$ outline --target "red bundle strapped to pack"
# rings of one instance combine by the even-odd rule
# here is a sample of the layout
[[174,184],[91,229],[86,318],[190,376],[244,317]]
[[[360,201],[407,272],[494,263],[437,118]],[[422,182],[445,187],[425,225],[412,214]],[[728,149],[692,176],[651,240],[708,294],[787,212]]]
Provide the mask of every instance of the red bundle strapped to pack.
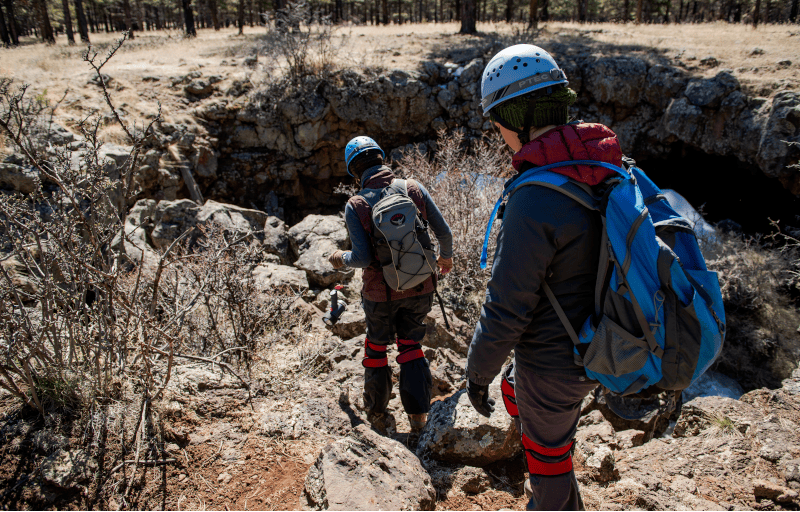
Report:
[[403,339],[398,338],[397,343],[400,353],[396,359],[399,364],[407,363],[424,357],[424,353],[419,342],[411,340]]
[[[363,367],[376,368],[384,367],[388,366],[388,359],[385,354],[387,350],[387,345],[379,345],[371,343],[368,339],[365,339],[365,352],[364,357],[362,360]],[[384,353],[383,357],[370,357],[367,352],[367,348],[377,352],[381,352]]]
[[[526,456],[528,468],[530,474],[550,476],[559,475],[570,472],[573,468],[572,457],[570,451],[574,443],[574,441],[565,446],[556,448],[549,448],[541,446],[532,441],[523,432],[522,437],[522,441]],[[548,457],[560,457],[567,455],[565,459],[553,462],[546,462],[537,457],[536,455]]]

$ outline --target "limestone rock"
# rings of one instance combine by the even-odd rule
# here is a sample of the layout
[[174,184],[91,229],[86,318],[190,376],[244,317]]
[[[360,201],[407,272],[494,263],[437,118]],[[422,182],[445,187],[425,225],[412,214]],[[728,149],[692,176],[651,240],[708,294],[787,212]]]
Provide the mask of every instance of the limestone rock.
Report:
[[304,490],[304,497],[308,506],[317,510],[431,510],[435,507],[435,490],[427,473],[417,458],[401,443],[381,436],[363,425],[359,425],[349,437],[334,442],[323,448],[314,465],[309,471]]
[[[481,415],[472,407],[465,389],[444,400],[434,403],[429,415],[428,422],[420,437],[416,453],[421,457],[428,457],[440,461],[482,467],[496,461],[512,458],[522,451],[520,436],[511,417],[499,406],[489,419]],[[502,377],[498,375],[489,387],[490,395],[497,400],[501,398],[500,386]]]
[[98,469],[97,461],[84,451],[79,449],[69,451],[61,449],[42,463],[41,470],[42,477],[46,483],[65,489],[71,489],[81,487],[90,483]]

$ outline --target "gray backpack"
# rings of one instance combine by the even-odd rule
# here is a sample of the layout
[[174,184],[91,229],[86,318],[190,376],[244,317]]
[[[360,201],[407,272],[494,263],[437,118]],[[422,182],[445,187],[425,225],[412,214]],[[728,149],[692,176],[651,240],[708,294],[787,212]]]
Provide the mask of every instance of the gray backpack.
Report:
[[377,258],[383,271],[384,279],[388,287],[396,291],[408,290],[422,283],[432,275],[437,267],[434,248],[427,230],[427,222],[422,218],[416,205],[408,195],[406,180],[397,179],[381,191],[373,190],[363,195],[372,208],[373,235]]

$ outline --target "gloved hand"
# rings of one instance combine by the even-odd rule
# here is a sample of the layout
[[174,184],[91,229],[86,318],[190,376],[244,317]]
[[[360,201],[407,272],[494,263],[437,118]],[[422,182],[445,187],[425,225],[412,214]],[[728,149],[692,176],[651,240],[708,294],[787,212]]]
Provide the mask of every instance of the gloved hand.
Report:
[[447,274],[452,270],[453,266],[453,261],[451,257],[446,259],[439,256],[437,260],[437,264],[441,270],[441,274]]
[[468,379],[467,384],[467,392],[471,403],[478,413],[488,418],[494,410],[495,400],[489,397],[489,385],[478,385]]
[[334,269],[338,269],[344,266],[343,256],[346,251],[338,250],[329,256],[328,261],[332,265]]

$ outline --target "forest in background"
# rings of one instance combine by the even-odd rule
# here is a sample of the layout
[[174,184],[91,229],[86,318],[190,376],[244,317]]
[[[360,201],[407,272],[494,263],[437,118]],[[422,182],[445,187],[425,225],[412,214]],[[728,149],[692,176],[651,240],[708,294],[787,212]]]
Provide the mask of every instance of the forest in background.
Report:
[[[799,0],[485,0],[307,0],[307,11],[312,19],[318,23],[391,24],[461,21],[461,33],[476,33],[476,21],[526,22],[534,29],[539,22],[556,21],[664,23],[698,23],[722,20],[732,23],[797,23]],[[5,46],[17,46],[28,37],[55,44],[57,36],[65,34],[70,45],[78,38],[84,43],[90,42],[92,33],[128,31],[132,40],[138,32],[168,29],[181,31],[188,36],[196,35],[197,29],[237,26],[241,35],[244,26],[267,26],[289,8],[290,0],[124,0],[0,0],[0,38]]]

